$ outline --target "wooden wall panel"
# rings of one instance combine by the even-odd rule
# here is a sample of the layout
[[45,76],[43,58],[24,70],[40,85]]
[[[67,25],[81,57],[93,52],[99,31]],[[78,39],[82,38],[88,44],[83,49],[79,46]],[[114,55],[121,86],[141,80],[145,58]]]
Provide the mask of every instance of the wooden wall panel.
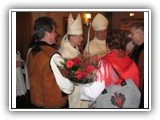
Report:
[[24,59],[26,58],[26,54],[29,43],[31,39],[32,34],[31,27],[31,13],[25,12],[17,12],[16,15],[16,50],[17,48],[20,52],[21,53],[21,57]]

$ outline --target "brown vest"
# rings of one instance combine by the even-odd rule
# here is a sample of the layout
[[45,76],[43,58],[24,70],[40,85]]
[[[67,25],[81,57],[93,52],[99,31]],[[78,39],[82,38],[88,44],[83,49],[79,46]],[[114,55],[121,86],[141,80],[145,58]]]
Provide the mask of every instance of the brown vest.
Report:
[[62,96],[62,92],[56,82],[55,77],[51,69],[50,64],[50,58],[56,51],[55,49],[49,46],[41,46],[41,48],[42,50],[35,55],[33,57],[32,52],[29,53],[28,60],[28,71],[30,84],[30,88],[31,100],[32,104],[33,104],[39,107],[50,108],[59,108],[64,106],[65,105],[66,105],[68,98],[67,96]]

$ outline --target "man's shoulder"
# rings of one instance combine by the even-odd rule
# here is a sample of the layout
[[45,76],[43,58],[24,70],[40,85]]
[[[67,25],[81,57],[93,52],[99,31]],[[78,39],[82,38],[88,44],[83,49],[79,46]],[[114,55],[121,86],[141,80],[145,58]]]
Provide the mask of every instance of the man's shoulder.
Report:
[[71,45],[69,41],[65,41],[62,45],[62,48],[70,48],[71,46]]
[[58,51],[64,51],[65,50],[66,51],[71,48],[71,46],[68,42],[64,42],[60,47]]

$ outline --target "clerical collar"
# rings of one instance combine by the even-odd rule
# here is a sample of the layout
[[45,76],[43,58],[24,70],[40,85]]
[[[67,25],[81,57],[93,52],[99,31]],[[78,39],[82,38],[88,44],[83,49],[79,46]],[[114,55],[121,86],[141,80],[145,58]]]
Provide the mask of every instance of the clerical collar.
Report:
[[67,41],[64,41],[67,43],[73,48],[77,50],[78,50],[78,46],[72,46],[72,45],[68,39]]
[[99,44],[106,44],[106,40],[100,40],[96,37],[94,37],[94,41]]

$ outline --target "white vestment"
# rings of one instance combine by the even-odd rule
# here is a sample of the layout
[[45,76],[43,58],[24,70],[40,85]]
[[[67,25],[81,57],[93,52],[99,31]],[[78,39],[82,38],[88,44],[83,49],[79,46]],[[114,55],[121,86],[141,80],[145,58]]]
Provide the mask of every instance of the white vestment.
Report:
[[[21,67],[17,67],[16,70],[16,96],[18,96],[25,95],[26,91],[26,87],[23,74]],[[17,50],[16,59],[16,61],[20,61],[20,62],[24,63],[20,56],[20,54]]]
[[[97,57],[99,58],[103,57],[107,52],[106,45],[106,40],[98,40],[95,36],[94,39],[89,42],[89,49],[88,50],[90,51],[88,51],[90,54],[94,56],[95,55],[99,56]],[[85,52],[86,50],[88,48],[85,48]]]
[[67,40],[63,42],[62,43],[60,49],[58,50],[61,54],[63,58],[66,58],[71,59],[77,57],[79,55],[80,55],[79,49],[77,46],[76,48],[72,47],[69,41]]
[[[69,95],[68,100],[69,98],[69,108],[88,108],[88,106],[89,102],[87,101],[80,100],[80,87],[79,85],[75,85],[73,93]],[[66,58],[71,59],[77,57],[79,54],[80,56],[80,53],[78,47],[75,48],[71,46],[70,42],[68,40],[64,40],[66,41],[63,41],[61,46],[59,50],[59,51],[63,58]]]

